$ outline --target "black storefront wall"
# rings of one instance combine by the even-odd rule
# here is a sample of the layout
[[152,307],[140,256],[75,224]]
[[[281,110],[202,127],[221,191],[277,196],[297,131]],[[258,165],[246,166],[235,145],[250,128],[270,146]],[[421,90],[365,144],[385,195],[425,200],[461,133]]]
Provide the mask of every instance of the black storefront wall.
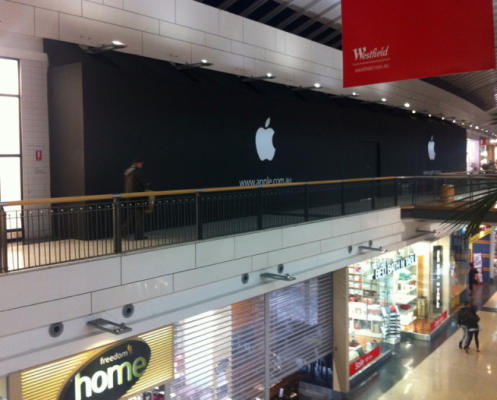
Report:
[[[265,83],[275,88],[273,92],[238,86],[225,74],[209,71],[207,77],[232,84],[213,84],[198,72],[186,79],[164,62],[163,75],[151,73],[144,67],[142,72],[136,64],[152,62],[145,58],[119,54],[119,66],[93,58],[73,47],[64,60],[64,49],[72,45],[51,41],[46,48],[51,61],[49,92],[52,161],[53,194],[66,195],[115,193],[123,191],[123,173],[134,156],[139,155],[145,159],[145,172],[154,190],[233,186],[244,184],[257,184],[259,179],[306,181],[384,176],[422,175],[427,171],[459,171],[465,168],[466,135],[464,130],[454,125],[371,111],[363,107],[343,107],[323,101],[313,101],[311,97],[301,96],[277,84]],[[256,131],[264,129],[269,118],[269,129],[274,129],[273,144],[276,150],[272,161],[260,159],[256,148]],[[68,121],[63,121],[64,104],[71,104],[71,112],[79,115],[84,122],[75,127]],[[56,78],[67,71],[63,65],[80,61],[82,68],[72,68],[71,77],[62,82]],[[428,144],[433,135],[435,143],[436,160],[429,160]],[[66,155],[82,147],[84,162]],[[57,98],[62,89],[65,96],[76,97],[78,101],[62,102]],[[68,176],[77,177],[78,187],[64,184]],[[56,129],[75,140],[62,140]],[[72,84],[81,80],[81,90],[73,90]],[[287,97],[279,94],[284,90],[290,93]],[[156,71],[161,62],[154,61]]]

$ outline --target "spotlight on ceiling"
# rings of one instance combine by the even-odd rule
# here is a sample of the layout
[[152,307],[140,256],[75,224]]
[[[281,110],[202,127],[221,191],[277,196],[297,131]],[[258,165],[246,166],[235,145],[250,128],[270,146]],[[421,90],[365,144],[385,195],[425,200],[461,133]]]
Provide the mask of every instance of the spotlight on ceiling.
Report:
[[382,103],[383,102],[387,102],[387,99],[385,98],[381,98]]
[[255,77],[251,76],[250,78],[246,78],[242,79],[242,81],[247,82],[265,80],[269,80],[277,78],[271,73],[264,74],[266,75]]
[[410,104],[406,102],[404,105],[407,109],[408,108],[410,107]]
[[314,85],[307,87],[299,87],[291,88],[292,91],[300,91],[309,90],[322,89],[322,88],[321,84],[317,83],[314,84]]
[[440,118],[443,120],[445,120],[445,117],[443,116]]
[[108,320],[99,318],[99,319],[88,321],[87,324],[88,325],[105,332],[111,333],[115,335],[120,335],[132,331],[132,328],[128,327],[123,323],[119,324]]
[[479,128],[477,125],[476,127],[477,131]]
[[90,47],[85,51],[89,54],[95,54],[114,50],[123,49],[127,47],[127,45],[119,41],[115,40],[110,44],[106,44],[98,46],[92,47]]
[[359,246],[359,249],[364,250],[373,251],[377,251],[383,253],[387,252],[388,250],[380,246],[381,247],[377,248],[369,246]]
[[428,117],[431,117],[433,115],[429,114],[428,113]]
[[358,93],[354,92],[352,92],[352,97],[357,97],[360,95]]
[[416,110],[412,110],[412,114],[416,114]]
[[177,69],[182,70],[197,68],[204,67],[209,67],[213,65],[213,63],[205,59],[203,59],[198,63],[190,64],[186,63],[183,65],[179,65],[178,64]]

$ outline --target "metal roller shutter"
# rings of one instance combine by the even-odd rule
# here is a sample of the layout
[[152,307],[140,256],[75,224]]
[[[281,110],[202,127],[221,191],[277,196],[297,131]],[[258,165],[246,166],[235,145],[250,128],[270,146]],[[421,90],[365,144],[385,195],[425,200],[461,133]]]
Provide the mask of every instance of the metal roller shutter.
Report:
[[299,370],[304,366],[312,363],[332,352],[333,348],[333,281],[332,274],[328,274],[270,293],[269,297],[270,321],[269,337],[270,359],[270,378],[271,384],[276,382]]
[[264,324],[264,295],[193,317],[175,324],[175,379],[171,385],[171,397],[183,400],[195,400],[224,399],[243,400],[264,397],[264,359],[265,347]]

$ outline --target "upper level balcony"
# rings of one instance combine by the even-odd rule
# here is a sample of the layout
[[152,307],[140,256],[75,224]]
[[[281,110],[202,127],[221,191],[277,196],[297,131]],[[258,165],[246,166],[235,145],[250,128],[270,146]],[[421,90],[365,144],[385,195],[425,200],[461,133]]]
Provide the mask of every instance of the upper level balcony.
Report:
[[[447,175],[428,177],[395,177],[237,187],[120,194],[17,201],[4,203],[1,210],[0,227],[1,272],[7,272],[135,251],[287,226],[397,207],[402,207],[402,218],[419,218],[443,221],[452,216],[468,201],[496,186],[497,180],[487,176],[463,176]],[[489,212],[485,222],[497,222],[497,213]]]

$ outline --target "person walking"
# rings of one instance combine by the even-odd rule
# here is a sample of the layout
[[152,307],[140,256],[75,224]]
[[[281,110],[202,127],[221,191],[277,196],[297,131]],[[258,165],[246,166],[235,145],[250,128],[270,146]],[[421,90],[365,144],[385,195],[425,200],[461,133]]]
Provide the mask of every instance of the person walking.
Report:
[[456,315],[457,321],[463,332],[463,334],[459,343],[459,348],[462,349],[468,335],[468,328],[466,324],[467,323],[465,319],[466,314],[469,312],[469,308],[470,304],[469,301],[466,301],[463,306],[458,311]]
[[[142,170],[144,163],[140,157],[135,157],[132,164],[124,173],[125,179],[125,193],[138,193],[147,191],[149,183],[146,180]],[[136,197],[138,198],[128,200],[134,200],[134,206],[132,207],[122,228],[123,235],[125,235],[128,228],[134,224],[134,232],[136,240],[142,240],[147,238],[144,235],[144,220],[145,204],[144,206],[145,198],[143,197]]]
[[480,325],[479,323],[480,319],[477,314],[476,307],[471,306],[465,316],[464,323],[465,321],[468,328],[468,337],[464,348],[467,353],[469,353],[469,347],[473,338],[475,338],[476,348],[479,353],[479,335]]
[[476,277],[478,274],[478,270],[474,267],[474,263],[470,261],[469,265],[470,269],[469,270],[469,294],[472,295],[473,295],[473,285],[478,283],[478,281]]

